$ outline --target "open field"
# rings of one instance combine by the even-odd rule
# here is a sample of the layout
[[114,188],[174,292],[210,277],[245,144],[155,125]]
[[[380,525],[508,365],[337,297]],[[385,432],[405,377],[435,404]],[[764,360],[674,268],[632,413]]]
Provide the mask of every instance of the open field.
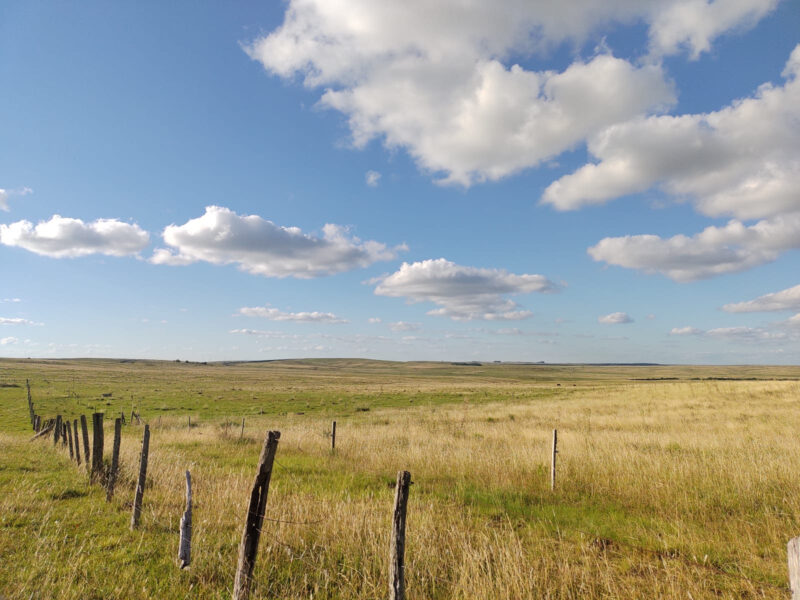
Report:
[[[6,598],[229,598],[250,486],[266,429],[282,431],[256,571],[255,598],[379,598],[388,594],[388,554],[394,478],[400,468],[412,472],[406,548],[408,598],[789,598],[785,543],[800,530],[800,367],[651,367],[504,365],[460,366],[447,364],[317,360],[203,365],[165,362],[0,360],[0,594]],[[110,453],[111,418],[135,408],[152,427],[150,470],[140,530],[128,529],[142,427],[123,428],[122,470],[113,502],[50,440],[30,442],[24,380],[30,379],[36,412],[44,416],[106,413],[106,454]],[[183,471],[191,468],[195,488],[193,563],[185,572],[176,567],[178,521],[183,510]],[[559,430],[559,468],[556,492],[549,487],[551,429]],[[331,453],[327,436],[332,418],[337,420],[337,450]],[[245,437],[238,439],[241,417],[246,419]]]

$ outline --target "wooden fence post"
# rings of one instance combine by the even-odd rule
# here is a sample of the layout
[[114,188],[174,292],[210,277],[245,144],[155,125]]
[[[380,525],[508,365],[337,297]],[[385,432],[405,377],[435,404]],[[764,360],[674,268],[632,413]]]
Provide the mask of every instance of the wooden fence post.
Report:
[[80,419],[84,449],[85,462],[88,470],[90,464],[90,455],[89,442],[87,422],[85,415],[81,415]]
[[191,561],[191,546],[192,524],[192,504],[191,481],[190,471],[186,470],[186,509],[180,521],[180,533],[179,552],[180,568],[183,569],[189,566]]
[[556,475],[556,457],[558,452],[557,447],[557,431],[555,428],[553,431],[552,449],[551,470],[551,491],[555,491]]
[[57,414],[56,423],[54,429],[53,442],[53,446],[57,446],[61,434],[62,420],[62,416]]
[[244,439],[243,438],[245,423],[245,419],[243,416],[242,421],[240,435],[240,440]]
[[82,464],[81,463],[81,450],[80,437],[78,423],[78,419],[74,419],[73,424],[73,433],[75,449],[75,459],[78,465]]
[[103,425],[104,413],[93,413],[92,417],[93,427],[92,425],[93,433],[92,458],[91,473],[91,482],[96,483],[101,482],[103,475],[103,466],[104,436]]
[[135,529],[138,525],[141,512],[141,505],[145,486],[149,449],[149,440],[150,436],[149,425],[145,424],[140,461],[139,476],[133,506],[131,521],[131,529]]
[[789,578],[790,588],[792,593],[791,600],[800,600],[800,537],[795,537],[788,542],[787,547]]
[[409,487],[411,483],[411,474],[407,471],[400,471],[397,476],[390,551],[390,600],[405,600],[404,558],[405,546],[405,533],[406,517]]
[[331,451],[335,451],[336,437],[336,420],[332,421],[331,436]]
[[124,416],[124,411],[121,411],[120,416],[121,421],[122,425],[126,425],[125,414]]
[[259,459],[258,468],[251,494],[247,517],[240,544],[238,562],[233,591],[233,600],[247,600],[249,597],[253,573],[264,516],[273,464],[280,435],[280,431],[268,431]]
[[74,459],[73,442],[71,423],[67,418],[65,422],[68,440],[70,459]]
[[122,418],[116,418],[114,426],[114,438],[112,452],[112,459],[110,468],[107,479],[107,495],[106,499],[109,503],[112,500],[119,466],[119,458],[121,439]]

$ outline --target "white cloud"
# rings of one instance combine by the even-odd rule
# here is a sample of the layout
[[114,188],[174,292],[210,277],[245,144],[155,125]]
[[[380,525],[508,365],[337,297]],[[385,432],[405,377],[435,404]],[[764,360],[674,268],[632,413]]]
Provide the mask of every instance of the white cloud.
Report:
[[407,298],[408,303],[430,302],[440,306],[426,314],[449,317],[454,320],[517,320],[530,317],[533,313],[521,309],[516,303],[502,296],[509,295],[555,291],[557,286],[545,277],[537,274],[527,274],[517,275],[504,270],[461,266],[441,258],[412,263],[404,263],[398,271],[380,279],[375,291],[377,295]]
[[723,306],[723,310],[734,313],[745,312],[789,311],[800,311],[800,285],[798,285],[778,292],[771,293],[761,296],[753,300],[743,302],[727,304]]
[[272,339],[305,339],[306,336],[303,336],[295,334],[289,334],[278,331],[260,330],[241,328],[243,329],[233,329],[228,332],[232,334],[238,334],[261,337]]
[[404,332],[417,331],[421,329],[421,324],[408,322],[399,321],[390,324],[389,326],[392,331],[399,332]]
[[679,199],[690,198],[701,213],[715,217],[728,215],[741,219],[759,219],[800,211],[800,105],[800,45],[794,49],[783,72],[785,82],[784,86],[762,85],[752,97],[736,101],[719,111],[701,114],[639,118],[605,128],[589,139],[588,149],[597,160],[554,182],[544,192],[542,200],[560,210],[576,209],[586,205],[604,203],[613,198],[645,191],[654,186]]
[[610,314],[598,317],[598,322],[605,324],[626,324],[634,322],[634,321],[627,313],[623,312],[616,312]]
[[157,249],[149,260],[155,264],[186,265],[200,260],[215,264],[237,264],[241,270],[252,274],[274,277],[312,278],[346,271],[382,260],[392,260],[404,246],[392,248],[376,241],[364,241],[349,235],[347,229],[339,225],[325,224],[320,237],[304,233],[297,227],[282,227],[257,215],[241,216],[224,207],[208,206],[203,216],[193,219],[182,225],[169,225],[163,232],[164,241],[173,249]]
[[24,196],[33,193],[32,189],[27,187],[23,187],[15,190],[8,190],[0,188],[0,210],[7,212],[10,210],[8,203],[9,198],[15,196]]
[[23,325],[40,326],[43,324],[37,322],[31,321],[27,319],[21,318],[16,318],[0,317],[0,325],[10,324],[13,325]]
[[5,338],[0,338],[0,345],[9,345],[18,343],[18,338],[12,337],[3,337]]
[[[406,149],[422,169],[437,174],[443,182],[466,185],[485,180],[495,180],[536,165],[571,148],[613,124],[658,111],[674,102],[674,94],[660,67],[660,56],[687,51],[694,57],[707,50],[719,35],[755,24],[775,7],[779,0],[611,0],[605,2],[582,0],[541,3],[518,0],[491,2],[438,1],[378,2],[366,0],[290,0],[282,26],[242,47],[270,73],[288,79],[299,77],[307,88],[324,90],[319,104],[339,111],[347,118],[355,147],[363,147],[372,139],[382,139],[386,147]],[[513,59],[548,51],[566,41],[577,47],[604,28],[640,23],[647,25],[651,60],[636,65],[604,53],[586,60],[577,60],[562,72],[526,70]]]
[[115,256],[135,255],[149,243],[149,235],[136,224],[125,223],[115,219],[100,219],[86,224],[81,220],[54,215],[49,221],[42,221],[35,225],[26,220],[8,224],[0,224],[0,243],[9,246],[16,246],[38,254],[54,258],[72,258],[95,254]]
[[5,298],[1,300],[0,301],[0,302],[7,303],[20,303],[22,299],[18,298]]
[[372,317],[368,319],[368,323],[373,324],[377,324],[382,322],[382,318]]
[[665,239],[655,235],[634,235],[619,237],[605,238],[587,251],[594,260],[623,267],[641,270],[647,273],[661,273],[678,282],[687,282],[740,271],[775,260],[780,254],[788,250],[800,247],[800,213],[760,221],[750,227],[734,219],[722,227],[711,226],[691,237],[678,235]]
[[339,317],[332,313],[328,312],[296,312],[296,313],[280,311],[278,308],[264,307],[246,307],[240,308],[237,314],[243,316],[264,318],[269,320],[278,321],[307,322],[335,324],[341,324],[349,322]]
[[369,170],[365,175],[365,181],[368,186],[373,187],[377,187],[380,181],[382,175],[378,172],[373,170]]
[[658,11],[650,26],[649,34],[651,50],[655,55],[672,54],[684,48],[696,59],[701,53],[709,51],[712,43],[719,35],[735,28],[739,29],[752,26],[774,9],[780,0],[684,0],[677,2],[665,2],[662,10]]
[[697,328],[689,326],[684,326],[686,327],[674,328],[670,331],[670,335],[701,335],[705,332]]

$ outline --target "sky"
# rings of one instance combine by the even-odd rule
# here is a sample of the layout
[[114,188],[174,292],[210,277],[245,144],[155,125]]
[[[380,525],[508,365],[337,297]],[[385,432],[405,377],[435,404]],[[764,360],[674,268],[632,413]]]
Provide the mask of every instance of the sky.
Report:
[[492,0],[293,0],[256,3],[140,2],[136,3],[6,1],[0,4],[0,356],[147,358],[202,361],[329,357],[451,361],[642,362],[709,364],[797,364],[800,359],[800,4],[797,0]]

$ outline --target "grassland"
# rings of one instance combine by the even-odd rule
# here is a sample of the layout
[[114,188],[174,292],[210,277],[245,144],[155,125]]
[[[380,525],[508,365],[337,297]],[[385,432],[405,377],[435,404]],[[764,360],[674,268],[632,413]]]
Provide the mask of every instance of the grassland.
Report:
[[[407,581],[409,598],[788,598],[785,543],[800,531],[800,367],[730,367],[482,365],[356,361],[286,361],[269,363],[199,364],[134,361],[0,361],[0,596],[7,598],[230,598],[238,541],[258,453],[267,428],[282,431],[256,573],[255,598],[377,598],[387,596],[389,526],[395,473],[408,468],[413,476],[407,535]],[[140,531],[127,529],[142,427],[124,427],[121,476],[112,503],[52,442],[30,441],[24,383],[28,378],[39,415],[106,413],[107,420],[134,407],[152,427],[150,479]],[[195,489],[193,565],[183,572],[176,567],[177,527],[183,507],[183,470],[192,470]],[[548,488],[551,429],[559,429],[560,449],[557,491]],[[338,422],[337,450],[331,453],[326,435],[332,418]],[[247,420],[243,438],[238,434],[242,416]]]

